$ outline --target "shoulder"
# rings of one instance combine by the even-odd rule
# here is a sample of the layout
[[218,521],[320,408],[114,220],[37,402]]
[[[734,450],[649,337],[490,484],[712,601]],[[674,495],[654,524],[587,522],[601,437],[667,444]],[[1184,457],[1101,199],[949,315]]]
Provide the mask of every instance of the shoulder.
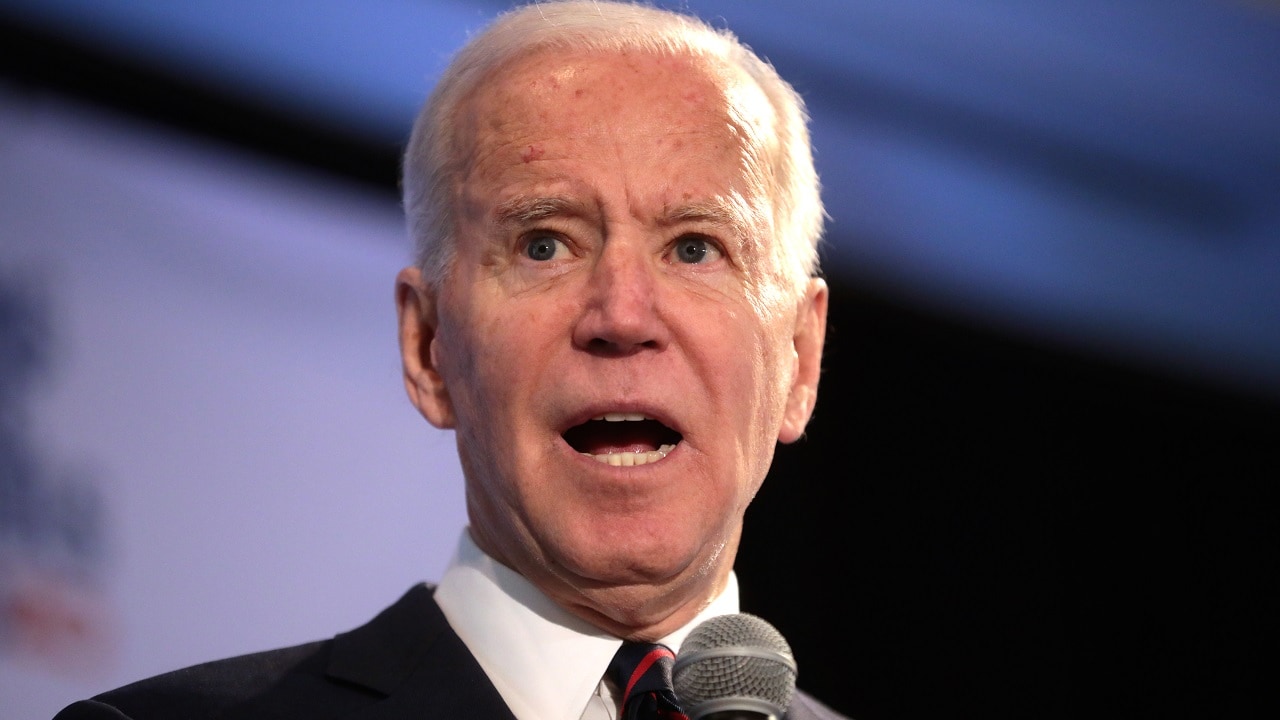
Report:
[[421,664],[424,652],[440,634],[447,632],[447,623],[431,599],[432,586],[419,584],[365,625],[329,639],[205,662],[138,681],[67,706],[54,720],[124,719],[135,720],[229,720],[240,717],[305,718],[309,720],[340,716],[381,698],[402,685],[406,674]]
[[281,682],[288,675],[296,679],[323,675],[331,641],[318,641],[305,644],[217,660],[171,671],[132,683],[69,706],[57,715],[55,720],[72,720],[76,718],[131,718],[135,720],[190,719],[211,718]]

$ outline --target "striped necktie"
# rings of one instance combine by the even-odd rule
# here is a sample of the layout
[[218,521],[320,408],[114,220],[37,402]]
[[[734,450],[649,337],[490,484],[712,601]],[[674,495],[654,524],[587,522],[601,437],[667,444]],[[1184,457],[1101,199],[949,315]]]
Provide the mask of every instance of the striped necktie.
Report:
[[622,713],[619,720],[689,720],[680,708],[672,687],[672,669],[675,658],[674,653],[664,645],[629,642],[624,642],[611,662],[608,670],[609,676],[621,691],[622,701]]

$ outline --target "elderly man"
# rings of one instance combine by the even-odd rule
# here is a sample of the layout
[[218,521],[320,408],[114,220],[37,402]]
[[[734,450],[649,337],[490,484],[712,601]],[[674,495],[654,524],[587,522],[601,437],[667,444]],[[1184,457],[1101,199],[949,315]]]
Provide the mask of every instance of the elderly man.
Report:
[[[731,36],[686,16],[636,4],[589,2],[542,2],[506,13],[458,53],[420,114],[405,156],[404,201],[418,256],[396,281],[401,351],[408,397],[433,426],[454,430],[466,484],[468,519],[454,561],[437,586],[419,585],[368,625],[327,641],[224,660],[153,678],[71,706],[58,717],[490,717],[565,720],[634,716],[629,683],[645,669],[610,676],[621,646],[666,663],[693,629],[708,618],[738,613],[735,562],[745,511],[767,474],[777,443],[799,439],[814,408],[824,337],[828,290],[815,275],[823,217],[801,100],[774,71]],[[789,719],[840,717],[801,691],[785,710]],[[662,717],[683,717],[658,688],[645,701]]]

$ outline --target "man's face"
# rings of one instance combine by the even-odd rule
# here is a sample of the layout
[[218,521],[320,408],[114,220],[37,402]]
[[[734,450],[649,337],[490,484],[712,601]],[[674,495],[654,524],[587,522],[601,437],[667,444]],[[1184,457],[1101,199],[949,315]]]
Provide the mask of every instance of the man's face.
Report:
[[736,552],[743,514],[767,473],[777,440],[795,441],[812,411],[825,319],[826,288],[817,279],[799,291],[787,285],[773,232],[761,133],[768,133],[769,109],[753,84],[721,81],[690,61],[649,56],[540,53],[498,73],[462,106],[457,143],[465,158],[455,196],[458,232],[454,264],[440,288],[425,288],[416,270],[403,271],[398,292],[409,395],[434,425],[454,428],[465,474],[471,533],[481,547],[583,617],[615,631],[670,630],[661,618],[690,618],[724,583]]

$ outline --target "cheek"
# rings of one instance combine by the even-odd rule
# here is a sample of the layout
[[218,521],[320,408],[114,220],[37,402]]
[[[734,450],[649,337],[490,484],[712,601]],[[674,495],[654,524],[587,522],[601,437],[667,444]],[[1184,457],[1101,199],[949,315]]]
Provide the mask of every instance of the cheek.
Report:
[[783,362],[776,333],[772,332],[748,309],[729,314],[716,315],[700,330],[696,363],[708,394],[707,399],[715,416],[723,444],[716,445],[735,459],[732,463],[745,463],[753,476],[763,454],[769,451],[780,427],[790,365]]
[[742,347],[749,347],[749,368],[743,370],[752,374],[750,380],[755,391],[748,401],[753,403],[751,420],[760,424],[760,433],[767,436],[767,442],[772,442],[780,426],[795,368],[794,354],[790,335],[776,322],[763,322],[753,328],[748,337],[744,338]]
[[502,398],[526,387],[530,377],[536,377],[540,371],[536,364],[549,353],[540,348],[554,335],[536,305],[508,301],[500,306],[481,310],[455,314],[448,333],[442,338],[443,369],[452,390],[470,396],[480,412],[493,412],[507,402]]

